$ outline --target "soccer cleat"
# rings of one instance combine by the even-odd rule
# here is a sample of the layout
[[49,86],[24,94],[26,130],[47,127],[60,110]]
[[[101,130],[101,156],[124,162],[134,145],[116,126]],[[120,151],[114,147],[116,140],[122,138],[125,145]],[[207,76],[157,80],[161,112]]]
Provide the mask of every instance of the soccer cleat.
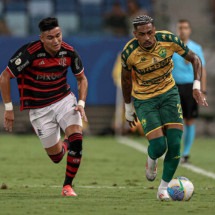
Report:
[[189,158],[190,160],[190,156],[183,156],[180,161],[181,164],[185,164],[190,163]]
[[167,191],[167,188],[158,188],[157,197],[158,200],[163,201],[170,201],[170,199],[169,195]]
[[65,185],[62,190],[62,194],[61,192],[62,196],[77,196],[77,195],[73,189],[70,185]]
[[146,164],[146,177],[148,181],[154,181],[157,175],[157,167],[158,159],[154,160],[152,160],[152,159],[148,157]]

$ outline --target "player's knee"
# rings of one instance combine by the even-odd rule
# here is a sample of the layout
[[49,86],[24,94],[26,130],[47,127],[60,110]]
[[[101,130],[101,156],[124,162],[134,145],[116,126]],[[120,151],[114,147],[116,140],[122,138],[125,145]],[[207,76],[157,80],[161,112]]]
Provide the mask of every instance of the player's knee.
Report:
[[80,157],[82,154],[82,134],[80,133],[75,133],[73,134],[68,137],[69,143],[69,154],[75,157]]
[[166,152],[167,148],[166,140],[165,137],[161,136],[163,137],[156,138],[149,141],[148,153],[149,155],[152,159],[156,159],[160,157]]
[[179,160],[180,154],[180,150],[181,140],[183,132],[182,130],[178,129],[168,129],[166,134],[167,138],[168,150],[169,158],[178,158]]

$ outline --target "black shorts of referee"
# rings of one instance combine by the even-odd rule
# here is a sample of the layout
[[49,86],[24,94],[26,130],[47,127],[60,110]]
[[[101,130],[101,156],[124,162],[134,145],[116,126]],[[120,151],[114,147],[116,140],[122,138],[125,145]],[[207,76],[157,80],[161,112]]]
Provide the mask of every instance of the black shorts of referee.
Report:
[[199,117],[198,116],[198,105],[194,98],[193,97],[193,83],[190,83],[186,84],[177,84],[181,101],[182,108],[183,114],[183,118],[187,119],[191,119]]

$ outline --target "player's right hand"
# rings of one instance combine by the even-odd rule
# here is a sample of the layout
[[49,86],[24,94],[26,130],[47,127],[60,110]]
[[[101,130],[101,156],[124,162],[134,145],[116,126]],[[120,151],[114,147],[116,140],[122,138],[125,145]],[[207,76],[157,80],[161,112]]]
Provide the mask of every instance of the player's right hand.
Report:
[[89,122],[88,121],[84,108],[85,107],[80,106],[82,105],[77,105],[75,108],[75,110],[80,112],[81,117],[85,122]]
[[11,132],[12,132],[14,120],[14,112],[13,110],[11,111],[5,111],[4,116],[4,127],[6,131]]
[[130,127],[136,126],[136,124],[138,120],[136,114],[132,103],[128,104],[125,104],[125,117],[126,119],[129,123]]
[[208,104],[209,103],[207,103],[205,95],[199,90],[197,89],[193,89],[193,96],[197,103],[203,106],[206,106],[207,108]]

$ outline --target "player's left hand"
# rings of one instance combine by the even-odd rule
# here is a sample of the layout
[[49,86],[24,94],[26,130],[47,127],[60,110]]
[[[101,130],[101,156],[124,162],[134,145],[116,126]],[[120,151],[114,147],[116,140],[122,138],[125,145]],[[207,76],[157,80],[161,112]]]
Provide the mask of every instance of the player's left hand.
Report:
[[126,119],[128,122],[130,127],[133,128],[131,127],[135,127],[137,122],[138,122],[138,117],[137,119],[136,113],[133,113],[133,115],[129,116],[133,118],[133,121],[129,121],[130,120]]
[[203,106],[206,106],[207,108],[208,104],[209,103],[207,103],[205,95],[199,90],[198,89],[194,89],[193,92],[193,96],[197,103]]
[[14,112],[13,110],[11,111],[5,111],[4,116],[4,127],[6,131],[11,132],[12,132],[14,120]]
[[75,110],[80,112],[81,116],[82,119],[86,122],[88,122],[88,120],[84,109],[81,105],[77,105],[75,108]]
[[130,127],[133,128],[131,127],[136,126],[137,120],[138,122],[137,116],[135,112],[135,111],[132,101],[131,103],[127,103],[127,105],[125,102],[125,117],[128,122]]

